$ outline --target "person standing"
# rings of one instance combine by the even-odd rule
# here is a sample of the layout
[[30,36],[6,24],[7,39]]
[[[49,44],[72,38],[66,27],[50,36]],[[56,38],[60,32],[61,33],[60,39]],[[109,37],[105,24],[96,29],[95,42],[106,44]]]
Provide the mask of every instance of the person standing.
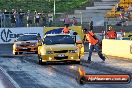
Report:
[[24,14],[25,14],[22,10],[21,8],[19,12],[19,17],[20,27],[23,27],[24,26],[24,22],[23,24],[24,20]]
[[70,20],[67,15],[66,15],[64,19],[64,25],[70,26]]
[[72,26],[76,26],[77,24],[77,19],[74,17],[73,16],[72,22]]
[[41,16],[42,20],[42,26],[46,26],[46,15],[42,12]]
[[48,17],[48,23],[49,27],[51,27],[53,22],[53,15],[49,10]]
[[27,16],[27,27],[28,27],[32,25],[33,17],[29,10],[28,9]]
[[92,30],[93,30],[93,22],[92,17],[90,18],[89,29]]
[[15,10],[13,8],[11,14],[11,20],[10,18],[11,22],[11,27],[15,27],[16,20],[15,19]]
[[61,31],[65,34],[69,34],[70,32],[69,26],[67,25],[65,25],[64,29]]
[[3,13],[0,9],[0,28],[3,27]]
[[128,10],[130,12],[132,12],[132,5],[129,5]]
[[112,27],[111,25],[106,33],[106,38],[111,39],[116,39],[117,37],[117,33],[116,32]]
[[8,12],[5,8],[4,15],[4,27],[10,27],[10,12]]
[[35,24],[38,28],[39,25],[40,17],[38,13],[36,11],[35,14]]
[[87,41],[91,44],[90,47],[89,54],[87,62],[90,63],[91,62],[91,58],[93,50],[95,49],[99,56],[104,62],[106,58],[105,58],[100,50],[99,45],[99,39],[95,36],[94,31],[93,33],[91,29],[90,32],[89,30],[86,34],[86,37]]
[[20,23],[19,14],[16,10],[14,13],[16,22],[16,27],[20,27]]

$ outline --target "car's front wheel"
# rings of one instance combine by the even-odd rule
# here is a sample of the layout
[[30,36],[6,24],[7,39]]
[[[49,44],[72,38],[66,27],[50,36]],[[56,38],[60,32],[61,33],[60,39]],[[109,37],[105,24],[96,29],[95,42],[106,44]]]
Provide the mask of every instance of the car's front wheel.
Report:
[[18,55],[18,52],[13,53],[16,55]]
[[35,51],[35,54],[38,54],[38,51]]
[[40,55],[38,53],[38,56],[39,64],[42,65],[42,59]]

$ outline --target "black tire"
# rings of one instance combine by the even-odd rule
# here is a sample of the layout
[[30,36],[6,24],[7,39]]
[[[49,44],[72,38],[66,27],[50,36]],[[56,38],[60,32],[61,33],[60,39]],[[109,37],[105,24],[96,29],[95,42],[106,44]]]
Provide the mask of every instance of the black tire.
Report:
[[42,65],[42,60],[39,60],[39,65]]
[[79,59],[81,59],[80,53],[79,55]]
[[24,52],[19,52],[19,54],[22,54]]
[[80,64],[80,61],[77,61],[76,64]]
[[84,85],[86,81],[85,77],[81,77],[79,81],[80,84],[83,85]]
[[15,52],[15,55],[18,55],[18,52]]
[[35,51],[35,54],[38,54],[38,51]]
[[38,55],[39,64],[42,65],[42,57],[41,59],[40,55]]

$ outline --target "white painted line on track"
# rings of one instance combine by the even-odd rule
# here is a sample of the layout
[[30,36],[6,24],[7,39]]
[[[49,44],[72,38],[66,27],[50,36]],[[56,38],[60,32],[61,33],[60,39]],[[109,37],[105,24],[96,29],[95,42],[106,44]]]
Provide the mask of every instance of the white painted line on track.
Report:
[[[7,76],[10,82],[17,88],[22,88],[9,76],[8,73],[1,67],[0,66],[1,71],[6,75],[4,76]],[[0,88],[1,88],[1,87],[0,86]]]
[[1,80],[0,81],[0,88],[5,88]]

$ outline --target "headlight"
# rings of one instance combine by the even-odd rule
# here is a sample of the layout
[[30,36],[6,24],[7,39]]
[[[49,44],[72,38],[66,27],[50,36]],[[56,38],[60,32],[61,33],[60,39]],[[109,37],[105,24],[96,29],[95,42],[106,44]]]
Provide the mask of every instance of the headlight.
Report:
[[51,51],[46,51],[46,54],[53,54],[53,52]]
[[69,53],[75,53],[79,50],[69,50]]
[[30,46],[36,46],[38,44],[35,43]]

